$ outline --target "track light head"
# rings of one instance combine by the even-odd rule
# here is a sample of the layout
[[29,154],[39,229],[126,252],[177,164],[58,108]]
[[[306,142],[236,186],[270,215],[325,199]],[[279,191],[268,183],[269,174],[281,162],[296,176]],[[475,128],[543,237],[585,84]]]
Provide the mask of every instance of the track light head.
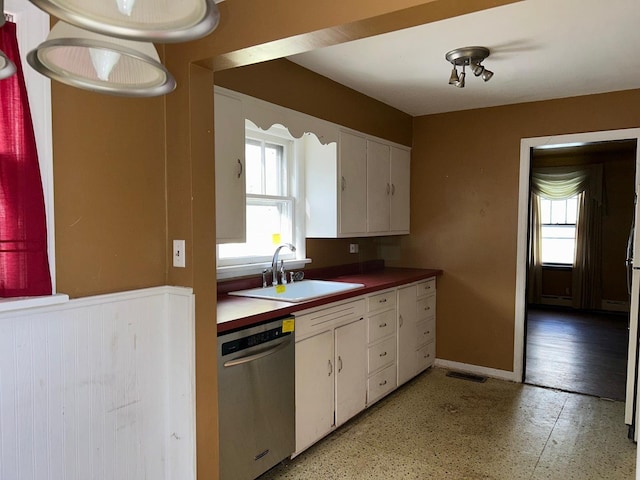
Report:
[[486,82],[490,80],[494,74],[493,72],[486,69],[484,69],[482,73],[482,79]]
[[456,67],[454,66],[452,70],[451,75],[449,80],[449,84],[453,85],[460,81],[459,80],[459,79]]
[[486,68],[479,63],[474,63],[476,64],[472,64],[472,70],[473,74],[477,77],[481,75],[485,69]]
[[459,79],[459,81],[454,84],[456,87],[460,88],[464,88],[465,86],[465,79],[466,75],[464,71],[460,74]]

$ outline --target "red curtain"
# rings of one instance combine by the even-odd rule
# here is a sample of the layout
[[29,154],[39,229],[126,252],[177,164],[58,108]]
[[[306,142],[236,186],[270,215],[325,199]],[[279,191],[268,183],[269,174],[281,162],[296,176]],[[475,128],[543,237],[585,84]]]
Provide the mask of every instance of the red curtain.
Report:
[[44,200],[34,133],[16,35],[16,24],[7,21],[0,29],[0,48],[17,66],[17,74],[0,81],[0,297],[51,295],[52,291],[47,252],[47,236]]

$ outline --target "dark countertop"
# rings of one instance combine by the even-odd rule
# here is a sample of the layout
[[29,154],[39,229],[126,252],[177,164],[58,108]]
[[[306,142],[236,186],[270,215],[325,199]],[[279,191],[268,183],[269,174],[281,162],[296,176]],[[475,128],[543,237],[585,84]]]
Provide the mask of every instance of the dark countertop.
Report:
[[406,284],[437,276],[442,274],[442,270],[432,269],[402,268],[388,268],[384,267],[378,270],[356,273],[352,273],[330,277],[325,277],[326,280],[365,284],[365,287],[304,302],[296,303],[232,296],[223,292],[218,294],[217,315],[217,332],[221,333],[230,331],[271,320],[311,308]]

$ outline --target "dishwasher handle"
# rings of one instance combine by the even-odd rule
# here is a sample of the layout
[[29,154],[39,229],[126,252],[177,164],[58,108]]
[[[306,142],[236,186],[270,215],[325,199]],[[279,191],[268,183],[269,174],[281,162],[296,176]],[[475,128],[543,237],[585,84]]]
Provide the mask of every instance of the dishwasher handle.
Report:
[[223,365],[225,368],[240,365],[254,361],[265,357],[278,352],[286,347],[291,341],[291,336],[282,340],[277,344],[273,347],[261,352],[255,354],[237,358],[226,362]]

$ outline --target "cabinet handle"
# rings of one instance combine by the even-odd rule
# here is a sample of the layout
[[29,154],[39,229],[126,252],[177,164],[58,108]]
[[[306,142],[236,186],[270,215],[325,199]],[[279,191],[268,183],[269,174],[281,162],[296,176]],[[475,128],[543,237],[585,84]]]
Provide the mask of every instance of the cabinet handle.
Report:
[[387,298],[382,298],[384,299],[380,299],[379,302],[380,303],[385,303],[387,302]]
[[237,159],[238,164],[239,166],[239,170],[237,176],[237,178],[240,178],[243,172],[243,167],[242,163],[240,159]]
[[395,193],[395,185],[393,184],[391,184],[391,195],[394,195]]
[[399,317],[399,326],[402,327],[403,325],[403,318],[401,314]]
[[329,360],[328,363],[329,373],[328,371],[328,376],[331,376],[333,372],[333,368],[331,360]]
[[386,350],[385,352],[382,353],[378,356],[383,357],[387,355],[387,354]]
[[388,182],[386,185],[386,190],[388,196],[390,193],[390,185]]
[[379,386],[383,386],[387,384],[387,382],[385,379],[384,381],[379,383]]
[[341,190],[344,191],[346,187],[346,180],[344,176],[342,176],[341,179]]
[[340,355],[338,358],[339,367],[338,368],[338,372],[339,374],[342,370],[343,366],[342,360]]
[[383,328],[387,326],[387,325],[386,321],[385,323],[379,325],[380,328]]

